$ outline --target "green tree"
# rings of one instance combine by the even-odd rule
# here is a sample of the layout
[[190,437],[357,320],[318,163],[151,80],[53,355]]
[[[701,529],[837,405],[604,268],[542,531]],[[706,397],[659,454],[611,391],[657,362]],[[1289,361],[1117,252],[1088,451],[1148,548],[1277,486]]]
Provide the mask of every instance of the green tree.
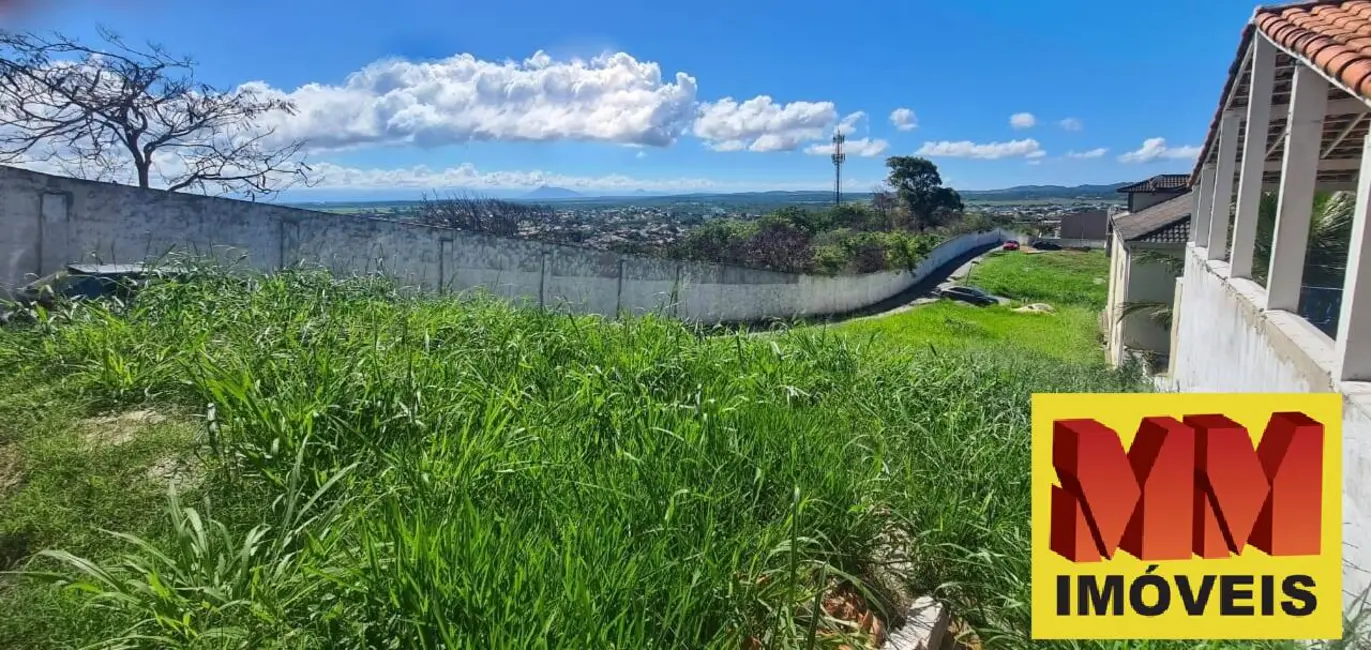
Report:
[[886,164],[889,170],[887,182],[894,190],[900,206],[905,210],[912,226],[921,232],[944,222],[964,209],[960,196],[952,188],[944,187],[936,165],[925,158],[912,156],[888,157]]

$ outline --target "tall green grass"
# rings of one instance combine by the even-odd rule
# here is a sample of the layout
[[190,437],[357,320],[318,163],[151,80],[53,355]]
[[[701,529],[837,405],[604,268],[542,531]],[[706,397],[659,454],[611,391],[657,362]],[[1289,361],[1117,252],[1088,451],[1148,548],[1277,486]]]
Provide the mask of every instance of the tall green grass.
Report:
[[[315,271],[247,278],[216,272],[151,288],[128,310],[88,304],[45,316],[36,325],[0,330],[0,371],[6,378],[0,409],[19,410],[12,401],[35,390],[76,416],[141,406],[195,416],[200,483],[143,507],[77,553],[62,550],[63,537],[26,562],[26,579],[0,584],[0,646],[67,647],[99,642],[115,647],[356,648],[653,648],[828,647],[861,641],[861,630],[824,616],[817,602],[835,584],[856,588],[892,623],[897,589],[877,586],[878,540],[894,540],[912,564],[899,577],[909,594],[936,593],[973,624],[988,647],[1028,646],[1028,404],[1031,391],[1138,391],[1138,378],[1101,367],[983,351],[877,352],[820,330],[763,338],[708,335],[653,316],[620,322],[517,309],[480,297],[420,298],[373,277],[339,280]],[[29,482],[5,498],[7,518],[26,514],[9,505],[40,486]]]

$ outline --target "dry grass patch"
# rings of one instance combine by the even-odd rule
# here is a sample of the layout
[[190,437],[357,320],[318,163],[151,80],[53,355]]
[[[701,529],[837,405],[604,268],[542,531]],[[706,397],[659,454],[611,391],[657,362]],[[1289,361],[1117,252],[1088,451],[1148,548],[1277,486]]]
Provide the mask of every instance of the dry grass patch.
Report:
[[18,486],[22,481],[22,473],[20,453],[16,444],[2,444],[0,448],[0,497],[4,496],[9,490]]
[[150,409],[140,409],[114,414],[110,414],[84,419],[80,424],[80,438],[91,447],[103,447],[120,445],[134,440],[138,435],[149,427],[166,421],[166,417]]

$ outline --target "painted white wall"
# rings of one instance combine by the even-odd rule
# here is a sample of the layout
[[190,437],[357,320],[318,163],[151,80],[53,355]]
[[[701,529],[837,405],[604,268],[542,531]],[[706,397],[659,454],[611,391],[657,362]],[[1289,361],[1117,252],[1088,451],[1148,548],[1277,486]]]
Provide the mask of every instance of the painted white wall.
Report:
[[1335,383],[1332,379],[1333,342],[1298,315],[1279,311],[1264,312],[1259,306],[1265,303],[1262,288],[1249,280],[1228,278],[1226,262],[1203,260],[1192,247],[1187,250],[1172,364],[1175,389],[1186,392],[1330,392],[1336,390],[1344,394],[1343,442],[1344,604],[1349,607],[1353,598],[1371,586],[1371,529],[1365,516],[1371,515],[1371,484],[1364,479],[1371,474],[1371,384],[1359,382]]
[[0,291],[77,261],[140,262],[174,251],[208,253],[267,272],[300,262],[319,263],[339,274],[383,272],[424,290],[453,292],[483,290],[512,301],[601,315],[658,311],[690,321],[712,323],[839,314],[866,307],[899,294],[950,261],[973,250],[1019,236],[1000,230],[964,235],[939,245],[916,269],[851,276],[823,277],[701,263],[628,256],[588,249],[248,202],[167,192],[67,178],[0,166]]
[[[1159,302],[1170,305],[1174,299],[1175,278],[1166,266],[1152,262],[1138,260],[1130,251],[1128,267],[1126,302]],[[1123,321],[1123,347],[1166,354],[1170,351],[1170,331],[1157,323],[1148,314],[1141,313],[1131,315]]]
[[1127,269],[1130,263],[1128,251],[1124,245],[1121,236],[1116,233],[1111,237],[1110,262],[1110,273],[1107,305],[1103,318],[1107,334],[1107,354],[1110,363],[1117,365],[1121,359],[1123,343],[1123,326],[1118,317],[1123,304],[1127,301]]

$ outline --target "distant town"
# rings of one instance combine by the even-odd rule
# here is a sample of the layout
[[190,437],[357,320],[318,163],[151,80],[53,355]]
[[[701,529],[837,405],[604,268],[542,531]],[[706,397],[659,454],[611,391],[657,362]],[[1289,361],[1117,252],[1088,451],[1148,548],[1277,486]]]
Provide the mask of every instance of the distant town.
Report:
[[[668,246],[682,238],[687,232],[714,219],[755,219],[784,207],[829,208],[836,202],[832,191],[786,191],[715,194],[655,195],[641,192],[624,196],[587,196],[565,188],[542,187],[506,201],[538,206],[541,219],[522,222],[517,233],[519,237],[629,253]],[[1094,211],[1108,212],[1124,206],[1124,196],[1116,191],[1127,183],[1100,185],[1062,186],[1048,185],[1015,187],[997,190],[959,192],[969,212],[980,212],[1000,223],[1010,223],[1041,237],[1056,237],[1063,216]],[[427,201],[439,201],[453,196],[485,198],[475,193],[459,191],[432,195],[425,200],[289,203],[294,207],[374,218],[405,221],[419,220]],[[870,193],[843,194],[843,204],[870,204],[874,195]]]

